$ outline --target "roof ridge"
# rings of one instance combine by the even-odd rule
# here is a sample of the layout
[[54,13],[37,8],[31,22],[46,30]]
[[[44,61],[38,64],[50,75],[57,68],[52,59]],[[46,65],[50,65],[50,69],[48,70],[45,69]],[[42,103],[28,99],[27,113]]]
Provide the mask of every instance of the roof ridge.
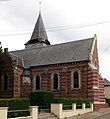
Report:
[[10,52],[9,51],[10,54],[19,58],[23,59],[23,58]]
[[94,37],[89,38],[85,39],[84,39],[72,41],[67,42],[63,43],[56,44],[45,46],[38,47],[29,49],[29,50],[33,49],[37,49],[50,47],[61,45],[68,44],[76,42],[84,41],[87,40],[94,39]]
[[92,38],[83,39],[71,41],[68,41],[63,43],[55,44],[47,46],[45,47],[49,47],[58,45],[69,44],[70,43],[83,41],[87,40],[94,39],[94,37],[90,37]]
[[23,51],[27,50],[28,52],[28,50],[31,51],[29,50],[40,49],[50,47],[61,45],[72,43],[77,42],[83,41],[87,40],[94,39],[94,37],[90,37],[92,38],[83,39],[72,41],[67,42],[63,43],[56,44],[44,46],[31,48],[27,49],[29,48],[20,50],[10,51],[10,52]]

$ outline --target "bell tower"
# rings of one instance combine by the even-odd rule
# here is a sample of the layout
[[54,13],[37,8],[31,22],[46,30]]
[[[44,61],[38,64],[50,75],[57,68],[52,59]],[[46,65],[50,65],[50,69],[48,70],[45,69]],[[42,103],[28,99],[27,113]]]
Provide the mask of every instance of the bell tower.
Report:
[[36,23],[31,37],[29,41],[25,44],[25,49],[32,48],[37,48],[38,47],[50,45],[50,41],[49,43],[47,35],[43,20],[41,14],[41,12],[39,12],[39,15]]

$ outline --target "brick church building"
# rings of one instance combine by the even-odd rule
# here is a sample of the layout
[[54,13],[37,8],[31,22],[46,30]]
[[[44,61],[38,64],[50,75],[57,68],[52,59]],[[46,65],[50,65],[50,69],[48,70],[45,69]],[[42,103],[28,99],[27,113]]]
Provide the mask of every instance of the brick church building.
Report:
[[85,98],[89,99],[94,103],[94,107],[101,107],[105,106],[104,83],[104,79],[100,76],[99,71],[98,51],[97,46],[97,38],[95,34],[94,37],[81,40],[54,45],[51,45],[48,39],[45,28],[42,18],[41,14],[39,14],[36,24],[31,37],[29,41],[25,44],[25,49],[22,50],[12,51],[9,52],[7,48],[5,48],[0,59],[0,98],[28,97],[30,91],[33,90],[44,90],[51,91],[53,92],[55,97],[64,98]]

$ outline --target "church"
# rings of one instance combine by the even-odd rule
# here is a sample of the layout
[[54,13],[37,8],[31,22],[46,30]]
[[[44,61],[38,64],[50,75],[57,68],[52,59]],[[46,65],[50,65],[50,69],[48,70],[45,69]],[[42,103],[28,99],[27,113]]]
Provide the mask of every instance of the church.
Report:
[[54,97],[59,98],[80,98],[92,100],[90,101],[94,103],[94,108],[106,107],[105,101],[104,88],[104,81],[102,77],[100,76],[99,71],[98,49],[97,48],[97,36],[95,35],[91,38],[83,39],[75,41],[69,42],[53,45],[49,42],[44,23],[40,12],[31,37],[30,40],[25,43],[25,49],[21,50],[12,51],[8,51],[8,48],[5,48],[0,59],[0,98],[12,98],[19,97],[23,98],[24,97],[28,97],[30,91],[41,90],[52,91],[54,95]]

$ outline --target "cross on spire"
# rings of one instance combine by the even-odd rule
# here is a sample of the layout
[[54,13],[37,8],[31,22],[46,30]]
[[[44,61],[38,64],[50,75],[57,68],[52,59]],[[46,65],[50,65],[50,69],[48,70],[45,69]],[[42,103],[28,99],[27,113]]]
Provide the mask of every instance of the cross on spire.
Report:
[[41,13],[41,0],[39,3],[39,13]]

